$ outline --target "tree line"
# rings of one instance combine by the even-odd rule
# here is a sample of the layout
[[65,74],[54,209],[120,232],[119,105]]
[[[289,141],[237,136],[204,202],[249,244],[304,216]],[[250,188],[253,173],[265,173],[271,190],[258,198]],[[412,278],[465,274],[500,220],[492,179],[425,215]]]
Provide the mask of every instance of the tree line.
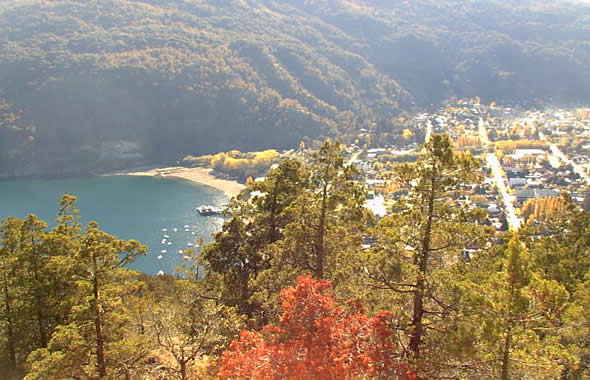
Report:
[[481,180],[478,161],[468,153],[455,151],[447,135],[433,135],[416,162],[396,165],[392,176],[409,191],[396,201],[392,214],[377,221],[364,207],[366,196],[355,167],[346,165],[337,142],[326,141],[307,164],[290,158],[273,167],[262,181],[251,183],[245,192],[231,200],[223,228],[174,276],[151,277],[129,270],[125,265],[146,250],[139,242],[120,240],[101,231],[95,222],[81,227],[73,196],[64,196],[53,229],[32,215],[23,220],[8,217],[0,226],[0,364],[17,378],[34,379],[112,379],[281,378],[514,379],[583,379],[589,375],[590,320],[585,311],[590,305],[589,214],[570,203],[556,217],[544,219],[552,235],[538,235],[534,225],[499,235],[484,224],[484,211],[452,200],[457,191]]

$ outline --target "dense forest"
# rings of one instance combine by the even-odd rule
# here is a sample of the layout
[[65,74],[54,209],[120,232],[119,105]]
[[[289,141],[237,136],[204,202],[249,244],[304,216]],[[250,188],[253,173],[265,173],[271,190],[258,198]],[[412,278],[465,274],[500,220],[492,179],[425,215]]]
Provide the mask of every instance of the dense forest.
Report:
[[398,164],[393,171],[397,182],[408,184],[405,196],[399,198],[393,215],[377,220],[364,208],[365,193],[356,180],[357,168],[344,165],[339,143],[325,142],[308,164],[292,159],[284,160],[269,172],[264,181],[251,183],[247,191],[230,201],[224,225],[211,242],[178,269],[178,275],[150,277],[130,270],[125,265],[146,251],[139,242],[120,240],[101,231],[96,223],[81,226],[74,196],[63,196],[55,225],[52,229],[32,215],[24,219],[8,218],[0,223],[0,371],[10,379],[43,380],[72,379],[337,379],[587,379],[590,375],[590,291],[590,215],[563,197],[560,215],[542,222],[543,234],[535,227],[526,227],[517,232],[497,233],[482,222],[482,210],[454,200],[462,188],[480,181],[478,162],[470,153],[455,152],[447,135],[433,135],[415,163]]
[[485,101],[533,104],[537,99],[562,104],[588,99],[590,89],[590,22],[587,5],[564,2],[491,0],[482,1],[256,0],[11,0],[0,3],[0,176],[76,173],[112,169],[148,162],[167,163],[188,155],[199,155],[239,149],[244,151],[297,146],[303,138],[314,139],[336,135],[345,140],[361,128],[401,136],[398,114],[436,105],[449,98],[480,96]]

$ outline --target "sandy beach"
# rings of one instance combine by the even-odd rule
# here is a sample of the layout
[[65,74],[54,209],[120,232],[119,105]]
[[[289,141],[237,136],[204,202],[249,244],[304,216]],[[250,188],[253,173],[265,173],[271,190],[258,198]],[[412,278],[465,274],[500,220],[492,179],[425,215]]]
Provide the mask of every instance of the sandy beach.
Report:
[[123,175],[146,176],[154,176],[170,178],[178,178],[194,182],[215,188],[224,192],[227,196],[232,197],[240,193],[246,186],[235,181],[216,178],[211,173],[211,169],[207,168],[199,167],[192,168],[180,167],[152,168],[145,167],[145,168],[132,169],[127,171],[121,171],[113,173],[109,173],[108,175]]

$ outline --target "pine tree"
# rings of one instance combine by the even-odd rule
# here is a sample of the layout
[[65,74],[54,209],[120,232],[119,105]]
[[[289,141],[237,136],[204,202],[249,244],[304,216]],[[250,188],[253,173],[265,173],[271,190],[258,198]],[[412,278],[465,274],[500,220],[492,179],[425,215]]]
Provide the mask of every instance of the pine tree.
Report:
[[49,379],[58,378],[66,373],[73,377],[84,376],[103,378],[110,372],[116,371],[121,350],[127,351],[124,342],[128,337],[125,333],[130,322],[126,315],[125,298],[136,290],[140,284],[134,279],[135,274],[126,267],[137,255],[145,253],[145,248],[135,241],[120,240],[100,230],[97,223],[90,222],[80,239],[79,249],[73,253],[76,260],[75,274],[76,294],[70,322],[66,325],[58,326],[49,343],[48,348],[35,351],[28,360],[31,369],[26,379]]
[[1,296],[0,319],[0,342],[2,342],[2,349],[0,350],[2,367],[6,368],[9,376],[13,375],[21,367],[27,352],[26,348],[22,346],[24,335],[26,329],[22,321],[22,316],[21,309],[17,302],[22,296],[22,286],[19,282],[17,277],[20,233],[23,222],[19,219],[10,217],[0,223],[0,284]]
[[383,219],[374,231],[379,240],[377,246],[367,253],[365,271],[369,286],[379,291],[392,292],[391,307],[395,307],[403,317],[398,323],[408,330],[409,342],[401,342],[403,347],[407,347],[405,354],[413,360],[423,373],[440,371],[441,363],[435,364],[437,358],[443,356],[441,349],[446,341],[440,336],[452,314],[457,312],[453,302],[453,288],[447,285],[454,267],[463,263],[462,250],[467,246],[483,246],[485,229],[476,223],[481,215],[478,211],[471,211],[452,202],[452,196],[465,184],[473,183],[478,177],[476,170],[479,165],[470,154],[454,153],[449,136],[436,134],[431,136],[417,162],[398,165],[395,169],[395,180],[408,189],[408,194],[400,199],[394,207],[395,213]]
[[364,227],[367,220],[367,213],[364,207],[365,199],[365,191],[353,181],[359,174],[357,167],[345,165],[339,143],[327,140],[313,157],[312,163],[309,169],[309,187],[302,191],[287,211],[293,220],[285,228],[285,238],[281,244],[281,260],[295,268],[298,274],[311,273],[317,279],[332,278],[337,270],[336,257],[348,250],[354,250],[360,246],[360,232]]
[[561,369],[560,360],[565,353],[560,343],[559,332],[560,319],[568,298],[568,292],[555,281],[543,279],[532,270],[529,254],[518,234],[514,234],[506,246],[504,252],[486,272],[472,290],[472,300],[463,299],[462,309],[475,299],[479,300],[471,316],[472,327],[477,339],[475,356],[480,361],[475,365],[491,377],[505,380],[519,378],[559,377]]
[[44,250],[43,244],[45,231],[47,227],[47,224],[37,219],[36,215],[29,215],[24,221],[21,227],[21,250],[18,262],[23,280],[26,285],[26,298],[29,310],[28,314],[34,318],[33,324],[36,337],[36,348],[46,347],[47,346],[52,327],[48,325],[49,319],[50,306],[48,301],[49,295],[47,294],[48,286],[48,281],[46,274],[48,257]]
[[293,160],[284,160],[268,173],[264,181],[251,183],[249,193],[253,194],[252,200],[244,194],[232,200],[228,208],[231,218],[223,226],[221,231],[215,235],[215,241],[204,249],[199,259],[203,266],[211,286],[218,289],[219,300],[230,306],[237,306],[240,313],[253,317],[259,312],[259,306],[251,297],[255,290],[251,286],[261,272],[269,268],[270,258],[266,251],[268,246],[283,238],[283,231],[286,225],[291,219],[285,210],[290,206],[306,185],[306,178],[303,166],[300,162]]

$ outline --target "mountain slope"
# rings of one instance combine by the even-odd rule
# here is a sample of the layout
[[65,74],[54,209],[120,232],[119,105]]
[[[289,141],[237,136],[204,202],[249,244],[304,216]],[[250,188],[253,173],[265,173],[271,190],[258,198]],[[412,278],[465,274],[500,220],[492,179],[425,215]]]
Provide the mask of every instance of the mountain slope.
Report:
[[16,0],[0,6],[0,99],[2,116],[0,120],[0,174],[62,173],[108,168],[148,161],[171,161],[185,154],[208,153],[236,148],[244,150],[294,146],[305,136],[316,138],[337,134],[353,136],[362,127],[400,135],[401,127],[394,121],[400,112],[437,104],[449,97],[481,95],[484,100],[531,101],[536,98],[570,101],[585,99],[590,91],[590,20],[579,6],[532,2],[487,1],[483,2],[436,1],[266,0]]

